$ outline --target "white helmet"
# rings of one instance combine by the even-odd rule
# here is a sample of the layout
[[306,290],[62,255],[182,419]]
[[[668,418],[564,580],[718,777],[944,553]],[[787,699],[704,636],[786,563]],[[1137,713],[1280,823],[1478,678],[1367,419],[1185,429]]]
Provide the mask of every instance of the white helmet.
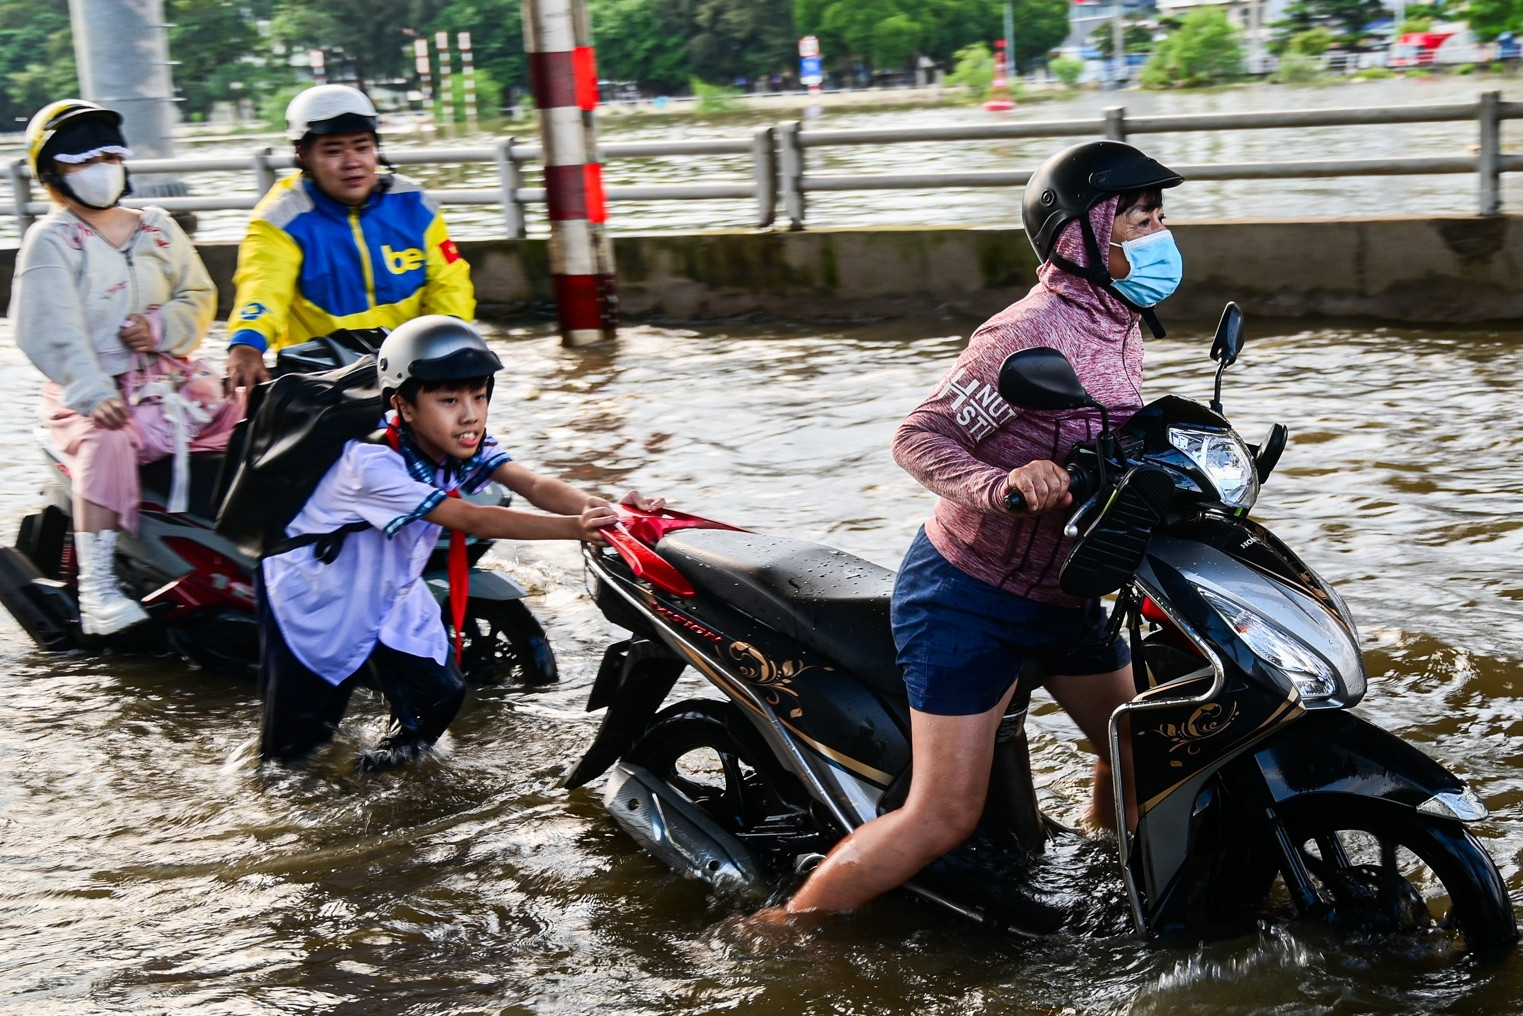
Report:
[[350,86],[331,84],[316,86],[302,91],[291,100],[285,113],[289,140],[299,143],[312,135],[364,132],[377,132],[378,120],[374,105],[365,94]]
[[478,331],[468,323],[446,315],[424,315],[401,324],[385,338],[378,352],[377,371],[385,402],[409,380],[430,381],[468,380],[483,377],[491,378],[502,366],[500,359],[491,351]]

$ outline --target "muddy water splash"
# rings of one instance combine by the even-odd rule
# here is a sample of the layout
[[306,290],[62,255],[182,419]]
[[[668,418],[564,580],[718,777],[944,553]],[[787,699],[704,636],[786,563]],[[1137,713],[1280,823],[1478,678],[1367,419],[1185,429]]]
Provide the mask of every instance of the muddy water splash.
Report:
[[[7,617],[0,629],[0,1012],[127,1013],[1220,1013],[1515,1013],[1523,1009],[1523,979],[1516,958],[1495,969],[1448,965],[1290,927],[1199,947],[1145,944],[1131,935],[1111,849],[1102,844],[1065,845],[1047,862],[1044,879],[1087,903],[1075,931],[1033,944],[987,934],[914,899],[891,897],[787,950],[756,957],[723,942],[710,929],[736,909],[643,855],[605,819],[595,790],[566,794],[556,785],[597,727],[582,707],[603,646],[620,635],[586,601],[573,547],[500,547],[497,563],[531,588],[562,662],[563,684],[545,691],[475,690],[436,759],[402,772],[357,776],[354,754],[380,737],[385,712],[374,696],[358,695],[340,740],[303,771],[257,772],[252,761],[258,708],[253,684],[202,674],[172,660],[50,658],[36,652]],[[1495,814],[1479,831],[1515,895],[1521,892],[1523,695],[1519,504],[1523,471],[1512,451],[1514,379],[1523,374],[1523,334],[1289,329],[1250,321],[1250,343],[1224,389],[1225,408],[1252,441],[1279,419],[1293,440],[1255,513],[1341,588],[1362,627],[1372,681],[1363,711],[1469,778]],[[692,329],[631,328],[613,349],[567,352],[545,328],[503,329],[494,338],[507,364],[493,408],[493,431],[525,462],[609,493],[634,484],[700,514],[833,545],[892,567],[933,503],[888,457],[891,430],[957,354],[972,321],[925,320],[831,332],[775,326]],[[42,466],[30,444],[37,378],[9,341],[1,342],[0,521],[7,533],[33,504]],[[1039,787],[1060,819],[1076,816],[1088,765],[1076,731],[1051,705],[1039,704],[1032,721]],[[1182,327],[1150,348],[1148,393],[1210,394],[1207,329]]]

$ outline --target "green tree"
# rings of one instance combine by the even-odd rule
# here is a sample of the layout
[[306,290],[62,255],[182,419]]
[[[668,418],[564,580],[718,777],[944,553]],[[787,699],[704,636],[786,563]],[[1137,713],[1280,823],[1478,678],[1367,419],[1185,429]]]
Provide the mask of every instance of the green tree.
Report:
[[1224,11],[1212,9],[1196,9],[1183,18],[1178,29],[1159,42],[1140,76],[1140,82],[1144,87],[1195,86],[1216,83],[1244,73],[1244,56],[1240,32],[1229,23]]
[[[819,36],[826,59],[838,67],[864,63],[878,69],[898,69],[917,53],[949,63],[959,51],[974,43],[987,43],[1003,36],[1002,0],[794,0],[794,21],[801,33]],[[1014,54],[1019,68],[1044,57],[1068,32],[1068,0],[1016,0],[1012,3]]]
[[[1126,53],[1146,53],[1152,51],[1154,44],[1154,31],[1151,26],[1135,19],[1126,19],[1123,29],[1123,42]],[[1089,43],[1096,47],[1102,59],[1108,61],[1112,59],[1114,44],[1114,30],[1110,24],[1105,24],[1091,32]]]
[[904,14],[896,14],[879,22],[873,31],[872,52],[872,61],[875,66],[888,68],[901,67],[922,50],[923,29],[920,24]]
[[796,66],[798,33],[795,29],[792,14],[792,0],[696,0],[693,6],[686,50],[694,72],[706,80],[729,84],[741,78],[754,81]]
[[[410,74],[410,47],[415,25],[429,20],[414,0],[302,0],[282,4],[272,23],[272,32],[276,40],[296,50],[322,49],[347,61],[349,74],[362,91],[372,82]],[[340,62],[329,58],[330,76],[346,76],[342,71],[335,73],[334,64]]]
[[685,86],[694,73],[686,45],[682,41],[689,36],[691,4],[645,0],[591,0],[590,11],[600,77],[610,80],[637,82],[643,90],[665,93],[675,92]]
[[0,115],[18,131],[34,112],[50,101],[76,95],[79,90],[73,53],[67,0],[0,0],[0,102]]
[[1523,0],[1470,0],[1465,13],[1469,27],[1477,39],[1484,42],[1494,40],[1504,32],[1523,32]]
[[1388,14],[1384,0],[1293,0],[1286,8],[1282,19],[1271,24],[1275,36],[1269,48],[1276,53],[1283,52],[1291,37],[1319,26],[1325,27],[1335,33],[1339,45],[1350,48],[1357,47],[1365,35],[1365,26]]
[[266,38],[256,29],[255,20],[270,17],[272,3],[250,8],[227,0],[170,0],[166,3],[170,56],[178,63],[173,72],[175,87],[184,101],[183,112],[188,120],[207,115],[215,102],[250,98],[263,93],[271,84],[288,82],[290,71],[273,63]]
[[1070,30],[1068,0],[1015,0],[1013,7],[1013,31],[1015,44],[1014,51],[1018,68],[1029,68],[1034,62],[1045,59],[1047,54],[1062,43]]
[[522,8],[520,0],[451,0],[429,20],[426,32],[448,31],[453,39],[461,31],[470,32],[474,67],[490,76],[495,86],[490,96],[478,80],[478,104],[484,116],[490,116],[506,102],[510,103],[529,88],[522,23]]

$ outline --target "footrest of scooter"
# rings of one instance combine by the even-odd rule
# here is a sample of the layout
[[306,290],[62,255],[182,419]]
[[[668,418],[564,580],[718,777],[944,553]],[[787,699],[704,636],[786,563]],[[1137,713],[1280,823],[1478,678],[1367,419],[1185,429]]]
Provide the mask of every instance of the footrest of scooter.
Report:
[[0,547],[0,601],[38,646],[47,651],[65,651],[78,647],[77,605],[63,583],[44,577],[30,559],[14,547]]
[[1174,484],[1168,472],[1156,466],[1135,467],[1124,477],[1104,509],[1081,537],[1065,562],[1060,573],[1060,587],[1071,595],[1086,598],[1104,596],[1117,590],[1130,578],[1142,561],[1153,530],[1163,516],[1174,493]]

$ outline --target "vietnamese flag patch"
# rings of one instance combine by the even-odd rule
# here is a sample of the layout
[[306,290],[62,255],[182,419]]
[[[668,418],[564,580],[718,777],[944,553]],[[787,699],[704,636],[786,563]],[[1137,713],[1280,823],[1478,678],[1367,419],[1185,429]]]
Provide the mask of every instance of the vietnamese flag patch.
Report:
[[446,239],[439,244],[439,248],[447,264],[452,264],[461,259],[456,245],[452,239]]

